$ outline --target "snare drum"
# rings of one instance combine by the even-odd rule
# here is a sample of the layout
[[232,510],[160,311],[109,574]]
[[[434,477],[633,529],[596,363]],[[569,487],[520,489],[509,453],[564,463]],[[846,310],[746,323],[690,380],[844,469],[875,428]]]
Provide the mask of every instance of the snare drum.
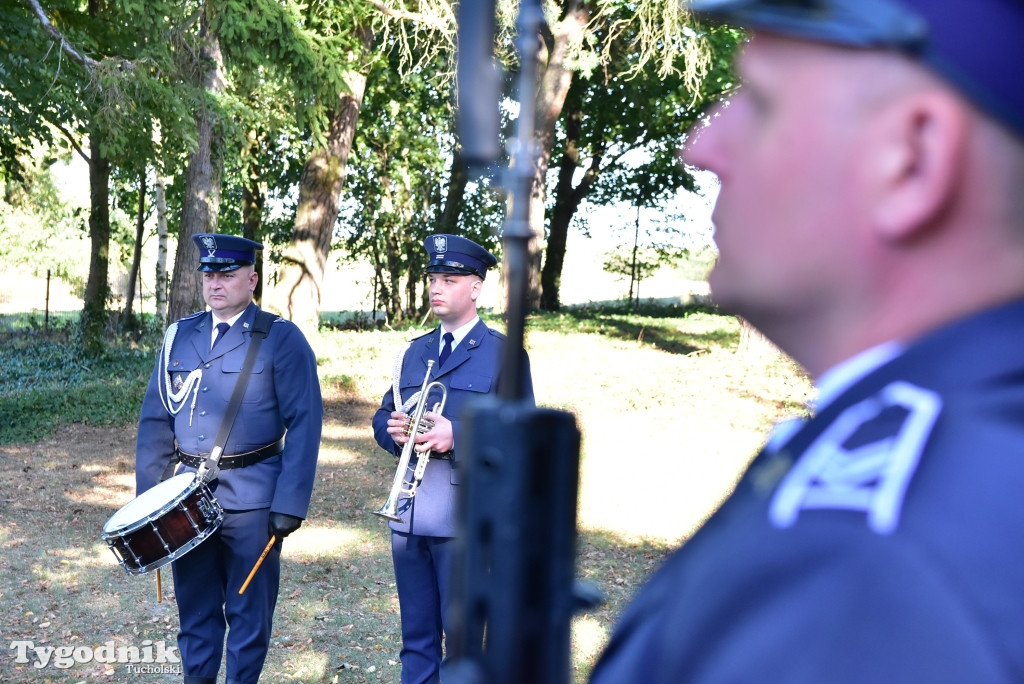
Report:
[[120,563],[129,574],[141,574],[158,568],[179,558],[202,542],[220,526],[223,520],[223,509],[204,482],[196,479],[195,473],[183,473],[168,479],[146,491],[117,511],[104,526],[102,536]]

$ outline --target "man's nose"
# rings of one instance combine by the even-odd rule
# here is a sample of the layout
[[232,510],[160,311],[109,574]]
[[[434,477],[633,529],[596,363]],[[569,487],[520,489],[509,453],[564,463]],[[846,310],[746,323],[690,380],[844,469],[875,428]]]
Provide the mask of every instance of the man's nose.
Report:
[[686,138],[677,153],[680,162],[686,165],[710,171],[717,173],[722,163],[722,141],[727,134],[725,130],[730,124],[721,102],[712,107],[707,117],[694,124],[687,133]]

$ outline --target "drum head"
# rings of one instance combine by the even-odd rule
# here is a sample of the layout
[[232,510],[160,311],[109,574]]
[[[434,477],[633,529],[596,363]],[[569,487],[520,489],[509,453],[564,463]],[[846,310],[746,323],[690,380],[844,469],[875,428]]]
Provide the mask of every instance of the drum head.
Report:
[[154,513],[159,511],[169,503],[174,501],[191,486],[196,474],[190,472],[174,476],[160,483],[141,494],[117,511],[104,525],[103,532],[106,533],[123,528],[145,519]]

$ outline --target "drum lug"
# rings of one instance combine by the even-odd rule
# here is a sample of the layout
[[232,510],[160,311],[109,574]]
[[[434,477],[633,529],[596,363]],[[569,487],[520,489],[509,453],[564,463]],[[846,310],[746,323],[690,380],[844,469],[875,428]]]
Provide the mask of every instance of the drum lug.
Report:
[[208,525],[219,519],[221,512],[206,499],[202,499],[197,502],[197,505],[199,511]]

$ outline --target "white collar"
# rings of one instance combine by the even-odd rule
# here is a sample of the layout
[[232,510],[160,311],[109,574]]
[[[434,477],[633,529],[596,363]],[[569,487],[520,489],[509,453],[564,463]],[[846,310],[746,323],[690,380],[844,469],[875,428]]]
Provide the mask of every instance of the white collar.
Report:
[[213,323],[214,329],[218,323],[223,322],[227,323],[229,326],[233,326],[242,315],[245,311],[245,308],[242,311],[227,320],[223,320],[219,319],[216,315],[211,312]]
[[[452,348],[454,349],[469,333],[477,324],[481,320],[477,314],[472,320],[456,329],[450,331],[446,330],[442,324],[440,329],[442,338],[445,332],[450,332],[453,336]],[[443,338],[440,343],[443,346]]]
[[837,364],[821,375],[815,385],[817,392],[811,403],[814,410],[819,411],[857,381],[900,354],[904,348],[903,343],[896,341],[889,341],[867,349]]
[[[815,398],[808,402],[812,413],[817,413],[857,381],[904,351],[900,342],[891,341],[869,348],[834,366],[820,376],[815,384],[816,394]],[[774,452],[792,437],[806,422],[806,416],[784,418],[775,424],[766,440],[764,451]]]

